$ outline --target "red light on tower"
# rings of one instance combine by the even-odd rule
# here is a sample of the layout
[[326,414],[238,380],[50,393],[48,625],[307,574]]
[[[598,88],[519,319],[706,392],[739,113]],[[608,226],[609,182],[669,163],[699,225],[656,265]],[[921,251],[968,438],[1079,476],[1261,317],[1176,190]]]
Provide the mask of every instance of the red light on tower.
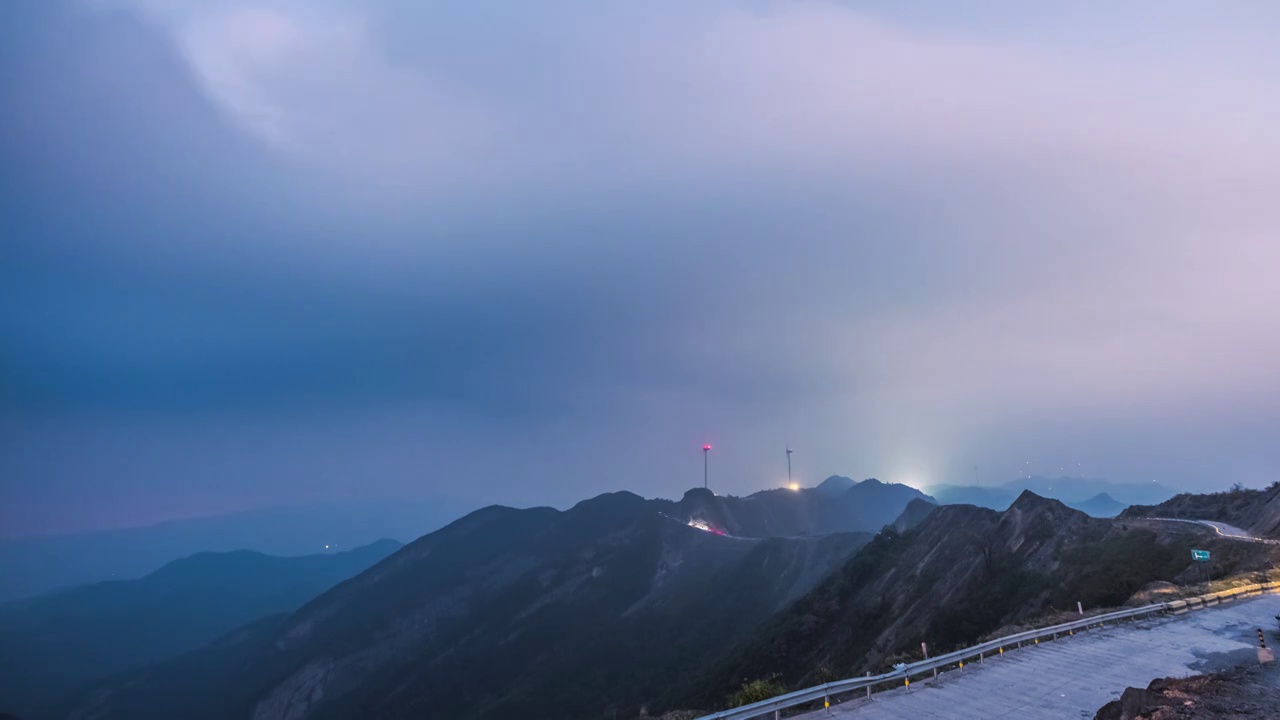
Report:
[[711,445],[707,444],[706,443],[703,447],[704,452],[705,451],[709,451],[713,447]]

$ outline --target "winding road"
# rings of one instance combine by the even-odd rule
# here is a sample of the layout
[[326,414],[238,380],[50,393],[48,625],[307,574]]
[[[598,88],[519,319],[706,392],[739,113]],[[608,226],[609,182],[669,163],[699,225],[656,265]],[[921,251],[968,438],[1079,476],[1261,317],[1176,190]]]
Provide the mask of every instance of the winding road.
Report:
[[869,699],[860,698],[800,716],[807,719],[844,718],[851,720],[966,720],[972,718],[998,718],[1024,720],[1090,719],[1102,705],[1118,697],[1127,686],[1144,687],[1153,679],[1170,676],[1182,677],[1256,662],[1257,630],[1265,627],[1269,646],[1277,641],[1275,616],[1280,610],[1280,595],[1270,594],[1201,610],[1182,616],[1168,616],[1109,626],[1027,647],[941,674],[938,678],[911,683],[910,688],[877,693]]
[[1220,536],[1226,539],[1275,545],[1280,544],[1280,540],[1257,537],[1245,530],[1225,523],[1207,520],[1195,520],[1175,518],[1145,518],[1143,519],[1167,522],[1175,522],[1195,524],[1211,528]]

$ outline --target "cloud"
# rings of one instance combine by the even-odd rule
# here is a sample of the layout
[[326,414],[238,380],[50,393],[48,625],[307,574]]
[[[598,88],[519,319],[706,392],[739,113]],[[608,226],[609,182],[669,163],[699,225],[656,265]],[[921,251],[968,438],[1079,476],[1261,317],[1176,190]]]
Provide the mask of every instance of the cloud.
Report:
[[[854,5],[829,1],[611,4],[562,0],[548,3],[87,0],[39,31],[13,32],[0,99],[24,112],[0,119],[0,176],[13,229],[0,262],[6,413],[19,425],[60,415],[134,418],[103,458],[175,416],[188,417],[202,458],[238,445],[229,434],[202,446],[199,427],[251,417],[285,435],[297,414],[351,419],[353,439],[388,433],[396,488],[409,487],[421,462],[443,444],[390,431],[405,417],[427,437],[475,447],[480,435],[500,437],[512,454],[484,466],[493,484],[564,473],[557,448],[591,439],[562,495],[659,481],[678,492],[680,442],[711,432],[740,491],[764,484],[777,435],[800,439],[813,472],[968,478],[972,464],[1009,469],[1038,454],[1057,466],[1093,447],[1094,474],[1171,474],[1193,482],[1192,460],[1227,451],[1259,476],[1278,461],[1263,442],[1274,399],[1268,360],[1280,349],[1280,300],[1268,273],[1280,260],[1276,242],[1280,90],[1267,73],[1277,54],[1260,16],[1164,3],[1100,9],[1076,17],[1037,7]],[[331,426],[315,443],[368,459]],[[593,476],[612,457],[627,459],[615,479]],[[246,479],[275,473],[241,458]],[[174,460],[159,450],[144,475]],[[469,433],[440,431],[464,417]]]

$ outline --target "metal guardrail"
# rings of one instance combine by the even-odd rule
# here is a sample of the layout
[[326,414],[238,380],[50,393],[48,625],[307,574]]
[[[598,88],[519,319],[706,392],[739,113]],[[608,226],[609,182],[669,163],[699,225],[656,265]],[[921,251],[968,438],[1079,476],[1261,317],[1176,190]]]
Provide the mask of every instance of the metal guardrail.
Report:
[[1280,590],[1280,581],[1261,585],[1248,585],[1194,598],[1160,603],[1082,618],[1078,620],[1007,636],[908,665],[903,669],[881,674],[833,682],[800,690],[740,707],[703,716],[696,720],[746,720],[768,716],[776,717],[780,711],[821,700],[828,704],[832,696],[863,690],[869,691],[873,686],[888,683],[908,685],[911,677],[960,663],[974,657],[985,659],[985,654],[1002,653],[1006,647],[1018,647],[1026,643],[1036,643],[1043,638],[1073,633],[1091,626],[1164,612],[1177,614],[1231,600],[1237,597],[1261,594],[1269,590]]

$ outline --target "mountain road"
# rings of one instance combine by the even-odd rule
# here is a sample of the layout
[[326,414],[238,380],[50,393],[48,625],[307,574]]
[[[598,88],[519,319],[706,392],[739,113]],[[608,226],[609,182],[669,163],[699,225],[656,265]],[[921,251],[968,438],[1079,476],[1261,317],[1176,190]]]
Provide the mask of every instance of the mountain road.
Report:
[[1257,631],[1264,628],[1270,648],[1280,644],[1274,618],[1280,611],[1280,594],[1245,599],[1178,617],[1159,617],[1109,626],[1022,648],[942,674],[938,678],[913,682],[909,687],[874,694],[870,699],[856,697],[833,707],[799,716],[807,719],[842,718],[861,720],[1003,718],[1023,720],[1091,719],[1102,705],[1119,697],[1127,686],[1146,687],[1154,678],[1181,677],[1219,670],[1246,663],[1256,663]]

